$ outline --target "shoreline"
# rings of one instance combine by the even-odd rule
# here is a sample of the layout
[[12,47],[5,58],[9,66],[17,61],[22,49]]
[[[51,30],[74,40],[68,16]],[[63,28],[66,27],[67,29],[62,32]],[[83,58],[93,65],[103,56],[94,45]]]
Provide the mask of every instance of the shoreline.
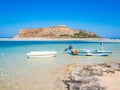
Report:
[[83,41],[96,42],[120,42],[120,39],[116,39],[102,38],[48,38],[50,39],[46,38],[0,38],[0,41],[80,41],[78,40]]
[[79,88],[80,90],[84,90],[80,88],[85,88],[85,90],[89,90],[87,89],[94,90],[119,90],[120,86],[119,87],[120,79],[119,80],[120,72],[120,63],[112,63],[115,65],[105,63],[99,64],[87,65],[85,66],[79,63],[73,63],[75,64],[70,64],[66,67],[67,69],[67,71],[69,75],[69,79],[65,80],[65,84],[67,85],[68,89],[69,90],[74,90],[74,88]]
[[[33,90],[34,89],[47,90],[49,87],[49,90],[78,90],[74,88],[79,88],[81,90],[89,90],[87,89],[94,90],[119,90],[120,86],[119,84],[120,82],[120,77],[119,79],[120,73],[120,68],[113,68],[111,65],[105,63],[99,64],[87,65],[83,65],[79,63],[73,63],[71,64],[66,64],[62,66],[58,66],[55,68],[43,69],[45,70],[41,72],[46,72],[48,73],[44,74],[44,78],[40,76],[40,73],[37,73],[36,76],[38,78],[33,78],[33,81],[29,80],[29,82],[24,79],[19,80],[18,82],[20,82],[24,81],[24,83],[19,84],[21,83],[16,84],[16,82],[11,82],[11,80],[9,86],[6,81],[2,81],[1,79],[0,87],[1,87],[0,89],[10,89],[14,90],[18,89],[22,90],[31,89]],[[120,64],[119,63],[115,65],[119,65],[116,67],[119,67]],[[34,84],[39,84],[38,86]],[[31,85],[34,85],[32,88]],[[29,79],[29,77],[26,78]]]
[[[9,61],[14,64],[11,64],[10,66],[14,66],[15,65],[16,70],[13,72],[18,73],[13,75],[15,77],[20,75],[21,76],[12,81],[12,79],[12,78],[10,78],[11,80],[9,81],[7,83],[7,79],[6,81],[1,81],[2,83],[0,87],[6,87],[8,89],[16,90],[17,89],[21,89],[23,90],[30,89],[34,90],[33,89],[48,90],[46,89],[53,90],[73,90],[75,89],[70,89],[69,89],[67,85],[69,84],[69,87],[71,84],[71,88],[72,88],[72,85],[77,86],[74,88],[79,88],[83,87],[83,88],[87,88],[88,85],[89,88],[93,88],[96,86],[102,90],[104,90],[104,88],[106,88],[105,90],[119,90],[120,86],[119,88],[120,78],[119,80],[120,73],[119,71],[115,71],[113,74],[114,70],[108,66],[112,64],[112,60],[110,63],[109,60],[115,59],[115,63],[117,62],[116,59],[120,60],[118,59],[120,58],[114,58],[114,55],[104,59],[105,61],[107,60],[109,64],[101,64],[101,66],[96,65],[90,65],[86,60],[90,60],[90,62],[90,64],[93,60],[91,60],[90,59],[95,59],[94,60],[95,61],[99,60],[98,58],[93,58],[89,57],[89,59],[87,59],[86,59],[82,57],[72,57],[74,58],[64,56],[61,53],[60,57],[64,57],[54,60],[56,61],[45,61],[44,58],[42,62],[41,60],[35,61],[35,60],[30,62],[30,60],[28,63],[28,59],[26,63],[26,58],[23,58],[26,56],[26,52],[30,50],[32,49],[30,48],[36,48],[37,51],[39,49],[33,46],[32,47],[26,46],[25,47],[20,49],[20,47],[15,48],[13,48],[17,46],[15,44],[14,47],[11,48],[7,50],[10,51],[6,56],[6,53],[3,57],[7,57],[6,60],[6,62],[10,60],[10,59],[13,61]],[[89,70],[91,71],[89,76],[87,75],[86,74],[87,81],[82,75],[77,77],[82,79],[83,83],[80,83],[77,81],[76,80],[72,82],[70,78],[69,77],[77,78],[76,77],[78,76],[75,76],[77,69],[79,74],[79,70],[80,70],[82,71],[80,72],[90,73],[85,71]],[[2,54],[1,56],[1,60],[4,64],[4,58],[2,58]],[[78,62],[78,60],[87,62],[82,64],[83,63]],[[8,71],[13,70],[12,67],[11,68],[7,67],[8,69]],[[7,51],[6,47],[0,50],[2,50],[5,51],[3,50]],[[119,53],[120,52],[114,52],[117,53],[118,53],[118,55],[114,54],[119,57]],[[9,66],[9,65],[10,64],[6,64],[2,66]],[[89,64],[91,67],[91,69],[85,67],[88,67]],[[15,58],[15,61],[13,60],[11,58],[11,57]],[[49,39],[43,39],[39,41],[45,40],[44,41]],[[42,64],[45,67],[41,68]],[[90,83],[84,83],[85,81],[89,82]],[[52,41],[56,40],[58,39],[52,39]],[[11,77],[12,77],[11,74],[12,75],[10,71],[10,76]],[[99,83],[95,82],[96,81],[97,79]],[[37,46],[40,48],[41,50],[41,46]],[[24,49],[26,49],[24,53],[23,54]],[[98,76],[94,76],[96,73]],[[70,72],[74,72],[73,73],[69,74]],[[11,39],[12,41],[16,39]],[[21,40],[19,41],[25,41],[23,40],[19,39]],[[44,64],[47,62],[49,64]],[[106,73],[102,75],[101,74],[104,73],[104,72]],[[114,47],[114,42],[113,45],[112,47]],[[116,45],[119,47],[119,45],[120,44]],[[16,56],[17,56],[17,58],[13,57]],[[51,67],[51,66],[55,66],[56,67]],[[33,39],[33,41],[37,41],[35,40]],[[77,40],[79,39],[75,39],[73,40]],[[26,41],[30,41],[32,40],[28,40]],[[120,69],[120,68],[116,68],[116,69]],[[96,89],[92,89],[90,90],[94,90]],[[74,61],[69,61],[71,60],[73,60]],[[7,45],[8,44],[4,45],[7,46]],[[118,51],[119,51],[119,49],[118,47]],[[12,52],[13,50],[14,52],[14,53]],[[64,59],[65,57],[67,58],[65,59]],[[91,82],[91,81],[95,81],[93,82]],[[9,82],[9,85],[7,84]],[[83,85],[86,85],[85,87]],[[88,39],[83,39],[86,40]],[[16,59],[19,58],[18,60]],[[18,62],[17,64],[15,63]],[[78,86],[80,86],[81,84],[81,87]],[[61,40],[60,38],[59,40]],[[66,40],[65,38],[64,40]],[[69,40],[71,40],[70,38]],[[79,40],[81,40],[80,38]],[[90,38],[89,40],[91,40]],[[32,41],[31,43],[33,43]],[[54,46],[53,48],[55,48]],[[61,48],[63,48],[62,46]],[[117,49],[116,47],[115,49]],[[100,63],[102,63],[101,61]],[[115,66],[114,64],[113,66]],[[2,75],[4,75],[3,73]],[[91,75],[92,73],[92,77]],[[83,76],[85,76],[84,74]],[[50,39],[49,40],[50,42]],[[42,63],[43,62],[45,63]],[[64,63],[61,63],[62,62]],[[69,65],[68,63],[69,62]],[[17,66],[19,67],[16,67]],[[3,69],[4,71],[4,68]],[[26,69],[23,69],[24,68]],[[21,73],[22,72],[24,73]],[[76,83],[77,82],[79,83]],[[91,86],[92,85],[94,86]],[[13,88],[10,88],[11,87]]]

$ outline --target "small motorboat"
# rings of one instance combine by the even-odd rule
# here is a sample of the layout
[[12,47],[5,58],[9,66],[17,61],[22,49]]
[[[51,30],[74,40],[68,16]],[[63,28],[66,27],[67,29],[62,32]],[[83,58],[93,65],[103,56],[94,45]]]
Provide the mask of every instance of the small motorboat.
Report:
[[107,52],[98,52],[86,51],[87,52],[83,51],[85,52],[80,52],[77,50],[72,50],[71,49],[70,54],[74,55],[85,56],[107,56],[111,53]]
[[72,45],[68,45],[70,46],[63,51],[67,52],[67,50],[69,54],[83,56],[107,56],[111,53],[113,52],[109,50],[104,50],[103,46],[103,42],[102,44],[102,49],[100,50],[87,50],[89,49],[85,50],[87,49],[77,50],[73,49]]
[[27,54],[29,58],[44,58],[55,57],[57,53],[56,51],[33,51]]

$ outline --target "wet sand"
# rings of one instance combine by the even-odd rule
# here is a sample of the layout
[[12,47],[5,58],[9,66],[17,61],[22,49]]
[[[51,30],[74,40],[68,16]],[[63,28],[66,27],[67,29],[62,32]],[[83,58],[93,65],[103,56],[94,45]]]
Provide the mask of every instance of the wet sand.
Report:
[[[31,71],[31,74],[26,74],[25,78],[20,79],[19,77],[16,81],[16,82],[9,81],[9,82],[4,81],[0,80],[0,90],[69,90],[67,86],[64,82],[65,80],[69,80],[70,74],[69,70],[68,69],[68,65],[62,65],[64,66],[60,66],[55,68],[44,69],[44,70],[37,73],[32,76],[33,71]],[[105,90],[120,90],[120,84],[119,86],[120,80],[120,71],[116,71],[116,69],[114,73],[105,73],[101,76],[99,78],[100,85],[104,86],[105,88]],[[72,71],[72,68],[69,69]],[[45,74],[42,74],[43,73]]]
[[35,71],[31,71],[31,73],[25,73],[24,77],[22,76],[23,77],[12,78],[16,80],[8,80],[10,81],[6,80],[7,81],[3,80],[5,81],[1,80],[0,83],[0,90],[67,90],[66,87],[66,86],[63,81],[64,80],[68,77],[65,76],[67,75],[65,70],[64,66],[60,67],[52,68],[48,67],[47,69],[41,70],[39,71],[41,72],[35,73],[33,72]]

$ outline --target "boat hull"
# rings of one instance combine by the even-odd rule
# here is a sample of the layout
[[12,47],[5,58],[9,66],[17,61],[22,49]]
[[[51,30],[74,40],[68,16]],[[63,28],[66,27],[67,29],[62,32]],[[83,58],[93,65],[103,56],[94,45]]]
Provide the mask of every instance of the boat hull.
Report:
[[42,58],[55,57],[57,53],[56,51],[35,51],[31,52],[27,54],[29,58]]
[[83,51],[79,51],[78,54],[74,54],[74,50],[70,52],[72,53],[70,54],[74,55],[85,56],[107,56],[112,52],[108,51],[89,51],[91,50]]

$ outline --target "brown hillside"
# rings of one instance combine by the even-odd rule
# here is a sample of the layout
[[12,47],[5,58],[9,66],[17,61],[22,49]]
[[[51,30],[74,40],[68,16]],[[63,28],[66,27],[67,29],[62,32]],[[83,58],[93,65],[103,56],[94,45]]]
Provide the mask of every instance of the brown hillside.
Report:
[[84,31],[82,30],[77,30],[70,28],[69,28],[64,25],[59,25],[61,26],[57,26],[46,28],[40,28],[26,29],[20,30],[19,34],[15,37],[18,38],[97,38],[98,36],[97,37],[96,33]]

